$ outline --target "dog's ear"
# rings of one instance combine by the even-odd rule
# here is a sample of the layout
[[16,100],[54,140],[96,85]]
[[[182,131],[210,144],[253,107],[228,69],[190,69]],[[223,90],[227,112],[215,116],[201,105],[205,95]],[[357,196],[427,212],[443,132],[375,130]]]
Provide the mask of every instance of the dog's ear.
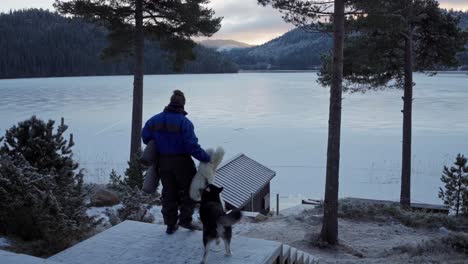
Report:
[[220,193],[225,189],[223,187],[219,187],[218,189],[218,193]]
[[212,192],[217,193],[221,193],[223,191],[223,187],[219,187],[215,185],[211,184],[210,184],[204,189],[208,192],[214,191]]

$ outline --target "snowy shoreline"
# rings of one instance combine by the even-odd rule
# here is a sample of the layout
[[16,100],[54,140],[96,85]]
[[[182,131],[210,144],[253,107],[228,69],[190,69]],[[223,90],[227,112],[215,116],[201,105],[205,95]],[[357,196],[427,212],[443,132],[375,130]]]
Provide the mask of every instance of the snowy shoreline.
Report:
[[[416,263],[462,263],[466,262],[467,255],[456,251],[448,245],[444,244],[445,239],[460,235],[468,238],[468,234],[461,232],[451,232],[444,228],[415,228],[406,226],[399,222],[389,219],[385,221],[368,221],[339,218],[340,245],[333,247],[322,247],[314,243],[316,235],[320,232],[322,221],[322,214],[321,209],[311,205],[298,205],[280,211],[280,215],[272,214],[264,218],[245,217],[233,227],[234,240],[238,236],[244,236],[254,238],[276,241],[296,248],[310,254],[319,259],[321,263]],[[88,216],[103,220],[100,226],[96,228],[96,234],[112,227],[109,215],[116,214],[118,209],[122,208],[122,204],[108,207],[90,207],[87,211]],[[152,206],[148,211],[154,218],[153,224],[163,225],[163,221],[160,206]],[[0,237],[0,249],[15,251],[15,245],[18,241],[4,237]],[[194,211],[194,221],[199,221],[198,212]]]
[[[261,221],[257,221],[250,217],[245,217],[233,227],[234,236],[242,236],[277,241],[295,247],[320,259],[322,263],[399,263],[404,262],[463,263],[467,256],[450,250],[442,252],[426,252],[420,255],[400,250],[422,247],[429,241],[445,238],[452,234],[446,229],[414,228],[406,226],[398,222],[361,221],[339,218],[340,238],[340,247],[322,249],[311,244],[314,236],[320,232],[321,224],[321,215],[320,210],[311,205],[297,205],[281,211],[279,215],[272,214]],[[112,207],[90,208],[87,212],[90,216],[107,219],[106,210],[118,210],[122,205],[117,205]],[[163,224],[161,206],[153,206],[148,212],[154,216],[154,224]],[[194,221],[199,221],[197,210],[194,214]]]

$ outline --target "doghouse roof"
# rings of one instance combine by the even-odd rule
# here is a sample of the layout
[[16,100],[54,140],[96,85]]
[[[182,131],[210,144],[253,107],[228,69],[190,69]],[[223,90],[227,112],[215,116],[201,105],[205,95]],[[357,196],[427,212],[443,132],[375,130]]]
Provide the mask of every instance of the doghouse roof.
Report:
[[244,206],[250,201],[252,192],[255,196],[260,191],[274,178],[276,174],[275,172],[243,154],[240,154],[222,165],[217,171],[214,182],[215,184],[224,188],[222,195],[224,201],[238,208],[242,208]]

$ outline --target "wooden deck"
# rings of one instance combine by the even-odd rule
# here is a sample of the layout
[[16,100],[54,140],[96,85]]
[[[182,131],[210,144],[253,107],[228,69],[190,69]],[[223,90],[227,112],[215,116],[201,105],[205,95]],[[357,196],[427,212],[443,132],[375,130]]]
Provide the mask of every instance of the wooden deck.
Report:
[[39,258],[22,254],[18,254],[6,251],[0,250],[0,263],[3,264],[59,264],[55,262],[54,262],[50,260]]
[[[131,221],[126,221],[47,259],[43,259],[34,257],[0,250],[0,264],[92,264],[156,264],[160,263],[183,264],[191,264],[200,263],[203,254],[202,237],[201,232],[180,229],[173,235],[165,235],[165,226]],[[232,243],[233,255],[227,258],[224,254],[224,245],[209,252],[207,264],[306,264],[318,263],[318,259],[311,255],[292,247],[277,242],[238,236],[234,236]]]
[[[59,263],[74,264],[91,263],[96,264],[153,264],[157,263],[190,264],[200,263],[203,254],[202,233],[198,231],[191,231],[180,229],[173,235],[166,235],[165,226],[131,221],[126,221],[68,249],[48,259]],[[210,251],[206,262],[216,264],[241,264],[246,263],[257,264],[266,264],[279,263],[281,258],[282,244],[277,242],[243,237],[234,235],[232,243],[233,256],[227,258],[224,254],[224,246],[221,251]]]

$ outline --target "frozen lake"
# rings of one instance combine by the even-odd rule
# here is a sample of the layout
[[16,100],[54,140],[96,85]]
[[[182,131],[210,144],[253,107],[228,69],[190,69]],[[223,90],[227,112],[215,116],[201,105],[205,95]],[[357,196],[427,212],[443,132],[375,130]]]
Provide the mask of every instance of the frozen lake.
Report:
[[[228,158],[242,152],[275,170],[277,175],[272,184],[272,195],[278,193],[282,196],[297,195],[304,197],[322,198],[324,192],[329,92],[316,83],[316,73],[242,73],[242,74],[145,76],[144,107],[144,121],[163,109],[168,102],[172,90],[181,89],[186,93],[188,117],[194,122],[197,134],[203,147],[224,146]],[[75,154],[82,167],[87,169],[87,181],[106,182],[110,170],[114,168],[121,172],[125,168],[129,150],[132,91],[132,76],[119,76],[115,77],[92,77],[0,80],[0,127],[1,133],[14,124],[33,115],[46,119],[58,120],[63,116],[76,139]],[[371,92],[364,94],[345,94],[343,103],[340,196],[398,200],[400,189],[401,138],[402,122],[402,90],[389,90],[384,92]],[[416,74],[413,133],[413,172],[412,199],[417,202],[440,203],[437,193],[440,184],[440,176],[443,166],[451,164],[458,152],[468,155],[468,75],[461,73],[448,73],[430,77]]]

